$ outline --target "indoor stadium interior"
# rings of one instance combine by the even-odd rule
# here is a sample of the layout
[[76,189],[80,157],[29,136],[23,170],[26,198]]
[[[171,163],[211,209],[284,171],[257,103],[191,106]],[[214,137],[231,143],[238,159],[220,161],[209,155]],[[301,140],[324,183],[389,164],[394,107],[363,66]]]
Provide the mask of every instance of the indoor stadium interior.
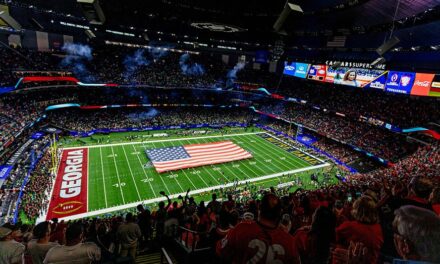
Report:
[[440,0],[300,0],[244,1],[222,0],[0,0],[0,264],[100,263],[105,264],[210,264],[427,264],[440,262]]

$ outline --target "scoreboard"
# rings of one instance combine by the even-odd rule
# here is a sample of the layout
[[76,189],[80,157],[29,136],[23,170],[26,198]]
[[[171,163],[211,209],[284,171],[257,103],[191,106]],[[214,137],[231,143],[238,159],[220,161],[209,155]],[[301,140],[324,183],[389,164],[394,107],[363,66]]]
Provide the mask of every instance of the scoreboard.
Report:
[[285,62],[284,74],[300,78],[329,83],[352,86],[367,89],[378,89],[386,92],[420,96],[433,96],[440,97],[440,74],[434,74],[410,72],[388,71],[381,69],[342,67],[335,68],[325,65],[317,65],[298,62]]

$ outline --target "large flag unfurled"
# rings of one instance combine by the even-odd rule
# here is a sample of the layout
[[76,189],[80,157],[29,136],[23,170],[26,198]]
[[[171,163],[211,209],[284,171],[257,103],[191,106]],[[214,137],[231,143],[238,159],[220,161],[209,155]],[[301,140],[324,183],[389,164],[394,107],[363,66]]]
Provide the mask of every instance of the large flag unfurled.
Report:
[[162,148],[159,148],[146,150],[146,153],[154,166],[157,172],[161,173],[176,170],[201,166],[228,162],[251,158],[253,158],[251,154],[231,141],[223,141],[219,142],[202,144],[195,144]]

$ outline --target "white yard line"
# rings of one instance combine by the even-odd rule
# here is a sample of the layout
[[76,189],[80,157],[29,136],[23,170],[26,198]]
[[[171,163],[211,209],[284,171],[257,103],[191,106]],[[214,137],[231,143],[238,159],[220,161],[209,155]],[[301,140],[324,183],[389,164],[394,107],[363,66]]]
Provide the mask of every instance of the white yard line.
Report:
[[189,176],[188,178],[187,172],[186,174],[185,169],[181,170],[188,180],[192,185],[195,189],[197,188],[191,180]]
[[248,135],[262,134],[267,132],[251,132],[247,133],[229,134],[222,135],[208,136],[204,136],[188,138],[183,137],[181,138],[168,139],[158,140],[146,141],[140,142],[142,141],[130,142],[120,143],[108,144],[96,145],[84,146],[70,147],[62,148],[62,150],[68,149],[87,148],[91,148],[111,146],[130,145],[145,144],[163,142],[177,141],[186,140],[200,139],[207,138],[219,138]]
[[89,160],[90,152],[88,148],[87,150],[87,195],[86,199],[87,203],[87,211],[89,211],[89,200],[88,202],[89,194],[89,181],[90,175],[89,171],[90,165]]
[[[103,209],[98,210],[86,213],[79,214],[59,219],[62,220],[73,220],[112,212],[127,209],[136,207],[140,203],[144,204],[148,204],[155,203],[166,200],[166,197],[159,197],[157,198],[151,199],[122,205]],[[325,163],[319,165],[288,171],[278,173],[259,177],[258,178],[248,179],[238,181],[238,184],[244,184],[247,182],[253,182],[260,181],[268,179],[276,178],[283,175],[297,173],[316,169],[326,167],[331,165],[329,163]],[[225,188],[233,186],[236,183],[232,182],[227,184],[215,186],[210,187],[196,190],[190,192],[191,195],[193,195],[217,189],[221,188]],[[186,193],[181,193],[175,194],[169,196],[170,199],[175,199],[180,195],[184,196]]]
[[[301,161],[307,165],[311,165],[308,162],[304,161],[300,158],[293,154],[270,142],[265,139],[261,138],[261,141],[267,143],[269,143],[271,147],[274,151],[275,152],[282,156],[284,156],[285,153],[287,153],[292,156],[295,156],[299,161],[292,161],[293,164],[298,165],[300,166],[298,167],[304,167],[304,164],[302,164],[299,162]],[[288,165],[281,161],[272,157],[271,159],[273,159],[275,164],[277,165],[281,164],[281,166],[285,168],[290,169]],[[255,147],[261,149],[260,145],[258,144],[257,143]]]
[[[264,166],[268,169],[274,172],[276,172],[276,170],[265,164],[265,160],[264,162],[262,162],[258,165],[262,165]],[[257,148],[258,144],[255,144],[255,149],[260,149],[258,150],[262,149],[258,147]],[[267,155],[257,155],[263,158]],[[267,156],[271,159],[272,159],[274,158],[269,155]],[[249,142],[245,139],[240,139],[245,141],[247,142]],[[255,173],[252,169],[248,167],[251,171]],[[264,149],[263,152],[264,154]],[[288,166],[287,168],[289,169]],[[245,164],[244,166],[246,166]]]
[[118,180],[119,186],[118,186],[120,190],[123,201],[124,205],[125,204],[125,200],[124,195],[122,189],[121,183],[119,175],[118,167],[116,161],[114,151],[112,146],[111,148],[114,161],[115,169],[116,169],[116,173]]
[[[182,192],[185,191],[183,187],[181,185],[179,181],[177,180],[178,174],[177,175],[176,173],[177,177],[174,177],[174,178],[176,182],[179,186],[181,188]],[[169,176],[174,174],[175,173],[171,174],[165,177],[169,177]]]
[[104,170],[102,154],[102,148],[99,148],[100,152],[101,168],[102,173],[102,177],[104,189],[105,204],[107,208],[108,207],[108,203],[107,198],[105,182],[104,174]]
[[122,146],[124,154],[126,158],[126,159],[129,169],[131,175],[133,180],[134,185],[135,183],[135,188],[137,192],[139,199],[140,200],[142,200],[137,186],[136,181],[134,177],[130,163],[130,161],[129,161],[124,147]]
[[[154,197],[157,197],[153,187],[146,172],[145,171],[144,165],[143,165],[141,160],[138,153],[137,155],[136,153],[137,159],[138,157],[139,164],[140,164],[145,177],[146,177],[147,180],[153,193]],[[137,151],[136,148],[132,145],[133,148],[135,152]],[[155,179],[153,178],[152,178],[153,180]]]
[[307,155],[310,156],[323,163],[325,163],[325,161],[321,160],[322,159],[316,157],[313,155],[306,152],[305,152],[297,147],[278,138],[274,136],[269,133],[264,133],[266,134],[273,138],[277,139],[277,140],[290,146]]

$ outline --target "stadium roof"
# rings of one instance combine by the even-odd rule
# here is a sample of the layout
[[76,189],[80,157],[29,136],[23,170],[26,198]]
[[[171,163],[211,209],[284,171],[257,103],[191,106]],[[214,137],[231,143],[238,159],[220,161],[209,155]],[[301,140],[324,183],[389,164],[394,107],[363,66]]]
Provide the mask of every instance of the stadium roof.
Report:
[[[137,33],[148,31],[174,33],[200,37],[200,39],[219,38],[230,40],[273,43],[277,36],[273,29],[274,24],[285,5],[285,0],[273,0],[269,1],[253,0],[246,1],[228,0],[215,1],[197,0],[160,0],[150,1],[128,0],[100,0],[101,5],[106,17],[105,27],[114,28],[124,28],[133,30]],[[396,20],[404,21],[413,19],[411,26],[417,23],[416,18],[423,17],[424,13],[429,12],[434,8],[438,9],[440,0],[295,0],[291,3],[299,5],[305,13],[292,13],[284,25],[284,29],[293,40],[296,36],[339,35],[347,35],[372,31],[386,31],[390,30],[392,22]],[[68,14],[72,17],[84,17],[77,0],[20,0],[13,3],[25,4],[63,14]],[[402,22],[396,26],[404,26]]]

